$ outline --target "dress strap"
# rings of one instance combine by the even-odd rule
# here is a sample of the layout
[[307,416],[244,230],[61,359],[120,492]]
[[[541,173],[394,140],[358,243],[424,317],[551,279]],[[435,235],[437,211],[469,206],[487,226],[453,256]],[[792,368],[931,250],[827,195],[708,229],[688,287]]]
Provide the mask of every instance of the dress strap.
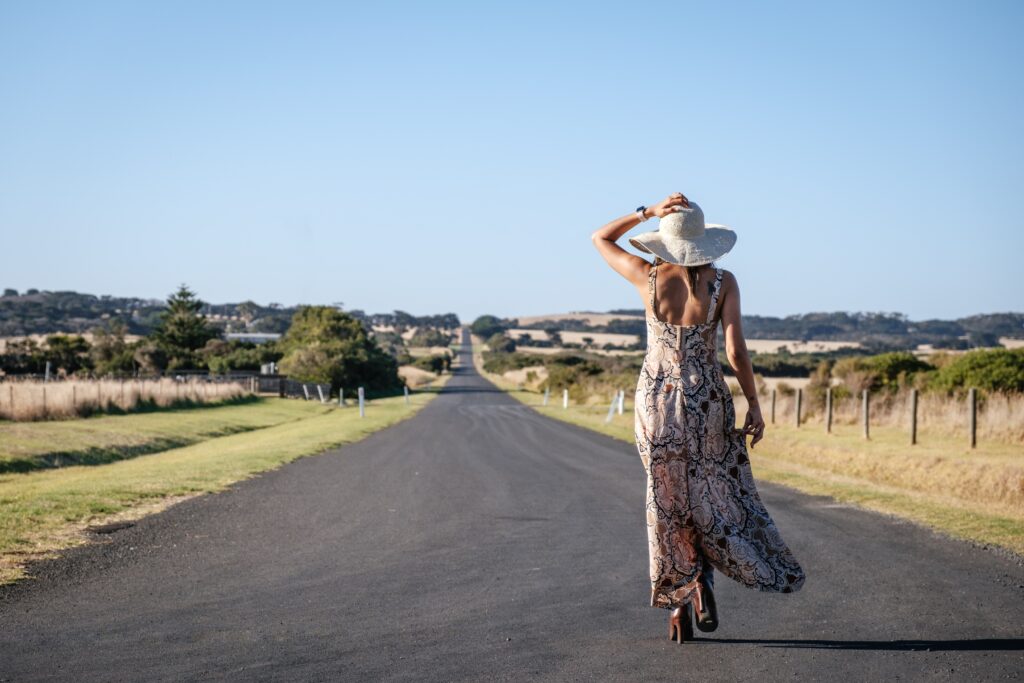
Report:
[[721,289],[722,277],[723,270],[716,266],[716,278],[714,284],[713,292],[709,306],[709,310],[706,322],[709,325],[713,320],[717,305]]

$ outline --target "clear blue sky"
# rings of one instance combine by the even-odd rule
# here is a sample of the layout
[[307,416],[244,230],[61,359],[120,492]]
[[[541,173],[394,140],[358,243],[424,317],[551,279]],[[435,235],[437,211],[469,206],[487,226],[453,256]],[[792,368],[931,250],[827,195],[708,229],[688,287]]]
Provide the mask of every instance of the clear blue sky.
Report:
[[747,314],[780,315],[818,311],[901,311],[916,319],[1024,309],[1024,2],[591,3],[43,2],[6,0],[0,10],[0,285],[162,298],[184,281],[209,302],[333,303],[369,311],[456,312],[466,320],[486,312],[504,316],[641,306],[633,288],[603,264],[588,238],[605,221],[680,190],[702,205],[709,221],[734,226],[739,243],[720,264],[738,275]]

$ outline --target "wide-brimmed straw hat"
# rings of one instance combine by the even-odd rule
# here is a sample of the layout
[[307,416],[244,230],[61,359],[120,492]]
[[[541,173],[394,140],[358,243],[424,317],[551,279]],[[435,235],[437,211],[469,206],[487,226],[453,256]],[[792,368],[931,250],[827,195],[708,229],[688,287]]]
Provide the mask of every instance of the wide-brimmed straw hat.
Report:
[[723,225],[705,223],[703,212],[695,202],[689,201],[689,208],[681,206],[675,211],[659,219],[658,230],[642,233],[629,239],[630,244],[644,252],[653,254],[668,262],[685,266],[696,266],[710,263],[730,251],[737,239],[735,231]]

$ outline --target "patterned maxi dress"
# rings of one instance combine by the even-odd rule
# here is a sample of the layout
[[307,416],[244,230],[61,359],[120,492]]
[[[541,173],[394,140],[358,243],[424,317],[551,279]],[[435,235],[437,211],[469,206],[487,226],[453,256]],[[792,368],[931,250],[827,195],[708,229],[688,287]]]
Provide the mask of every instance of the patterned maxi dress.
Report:
[[744,436],[736,427],[736,410],[717,357],[715,316],[723,273],[718,267],[706,323],[687,326],[668,323],[656,318],[655,285],[660,259],[656,259],[649,276],[649,296],[652,313],[647,314],[647,349],[635,396],[635,436],[640,456],[647,473],[646,512],[649,545],[652,607],[673,608],[690,601],[699,574],[716,569],[748,587],[771,592],[794,592],[802,586],[805,575],[761,501],[753,479]]

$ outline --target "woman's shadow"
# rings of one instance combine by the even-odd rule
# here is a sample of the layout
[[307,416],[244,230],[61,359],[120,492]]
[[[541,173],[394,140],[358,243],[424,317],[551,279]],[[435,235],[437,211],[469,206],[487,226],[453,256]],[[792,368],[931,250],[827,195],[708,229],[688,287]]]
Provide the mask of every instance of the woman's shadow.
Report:
[[710,643],[737,643],[759,645],[767,647],[800,648],[846,650],[907,651],[1024,651],[1024,639],[1016,638],[994,638],[947,640],[893,640],[889,641],[801,639],[713,639],[696,638],[700,641]]

